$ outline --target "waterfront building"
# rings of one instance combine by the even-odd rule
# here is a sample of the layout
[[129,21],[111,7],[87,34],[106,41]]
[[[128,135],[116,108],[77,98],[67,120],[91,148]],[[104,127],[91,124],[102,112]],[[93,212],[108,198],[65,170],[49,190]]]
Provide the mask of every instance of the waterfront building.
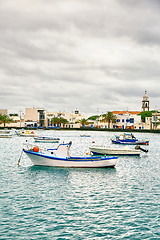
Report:
[[[63,118],[67,120],[67,121],[68,122],[61,127],[70,128],[80,128],[81,126],[81,120],[86,117],[79,113],[79,112],[77,109],[74,113],[60,112],[48,112],[43,108],[26,108],[25,110],[25,114],[21,116],[21,113],[20,116],[11,116],[9,117],[13,119],[13,122],[9,123],[6,124],[6,127],[22,127],[22,128],[26,127],[31,128],[35,128],[54,127],[54,124],[51,123],[51,119],[55,117],[59,118]],[[7,111],[6,109],[5,111],[1,111],[1,114],[6,115]],[[55,127],[60,127],[57,123]],[[1,123],[0,126],[2,125]]]
[[24,119],[25,123],[25,127],[31,127],[35,128],[39,127],[42,128],[46,126],[46,115],[47,117],[46,110],[43,108],[26,108],[25,111],[25,117]]
[[[81,114],[80,114],[78,110],[74,110],[76,111],[71,113],[65,112],[47,112],[47,125],[45,126],[50,127],[54,127],[54,124],[51,123],[52,118],[63,118],[67,120],[67,123],[62,127],[71,128],[80,128],[81,124],[82,123],[80,123],[83,118],[84,118],[86,117]],[[56,126],[59,127],[58,123]]]
[[25,127],[24,116],[25,115],[17,116],[19,115],[15,116],[14,115],[9,117],[14,121],[12,122],[7,124],[6,127],[7,127],[18,128],[16,127],[20,128],[24,128]]
[[[22,115],[19,116],[18,114],[9,114],[9,118],[13,120],[12,122],[8,123],[5,124],[6,129],[8,127],[16,128],[17,127],[24,127],[24,115],[20,116]],[[0,114],[3,115],[7,115],[8,117],[8,110],[6,109],[0,109]],[[0,123],[0,127],[3,127],[3,122],[1,125]]]
[[115,128],[119,129],[117,128],[126,129],[139,129],[143,128],[143,125],[141,123],[141,118],[140,111],[115,111],[111,112],[116,116],[116,123],[112,123],[112,126],[115,130]]

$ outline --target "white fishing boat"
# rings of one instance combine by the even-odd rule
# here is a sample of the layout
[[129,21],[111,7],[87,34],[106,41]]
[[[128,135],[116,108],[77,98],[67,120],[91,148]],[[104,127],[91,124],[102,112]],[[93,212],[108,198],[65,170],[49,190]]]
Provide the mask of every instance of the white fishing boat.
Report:
[[91,153],[95,155],[123,155],[138,156],[140,155],[141,151],[140,149],[131,149],[127,147],[123,148],[109,148],[98,146],[94,146],[89,148]]
[[[69,151],[69,150],[71,146],[71,142],[66,144],[61,144],[55,149],[40,149],[39,147],[35,146],[36,147],[32,147],[29,145],[25,145],[27,146],[23,150],[33,163],[34,165],[43,166],[63,167],[80,168],[98,168],[113,167],[116,165],[118,157],[103,157],[99,156],[83,157],[71,157]],[[21,160],[19,160],[18,165],[20,161]]]
[[134,149],[130,148],[127,146],[126,146],[122,148],[109,148],[102,146],[93,146],[88,149],[90,149],[90,153],[92,153],[94,155],[121,155],[136,156],[140,156],[141,151],[142,151],[146,153],[148,152],[148,150],[143,148],[138,145],[136,145]]
[[20,130],[16,132],[16,135],[23,137],[35,137],[36,136],[34,132],[33,131],[25,130]]
[[60,138],[45,137],[42,136],[36,136],[38,137],[34,137],[34,141],[37,142],[50,143],[58,143],[60,139]]
[[0,130],[0,138],[12,138],[12,134],[10,130]]

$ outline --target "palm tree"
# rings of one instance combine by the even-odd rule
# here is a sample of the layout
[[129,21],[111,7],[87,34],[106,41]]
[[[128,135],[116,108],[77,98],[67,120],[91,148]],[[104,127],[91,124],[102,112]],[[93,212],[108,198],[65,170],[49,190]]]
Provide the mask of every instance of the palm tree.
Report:
[[83,126],[88,124],[88,123],[87,119],[83,118],[84,119],[80,119],[82,120],[80,121],[83,127],[85,127]]
[[57,123],[58,125],[60,123],[60,119],[57,117],[55,117],[51,119],[51,124],[54,124],[55,127]]
[[10,116],[5,115],[1,115],[0,113],[0,123],[3,123],[5,128],[6,123],[14,122],[12,121],[14,120],[8,117]]
[[108,112],[108,113],[103,115],[104,118],[102,120],[103,122],[107,122],[108,123],[108,127],[110,130],[110,123],[112,122],[116,122],[116,117],[112,112]]
[[68,123],[67,119],[63,118],[60,118],[61,122],[62,125],[63,123],[63,129],[64,127],[67,122]]
[[54,124],[55,127],[57,123],[61,128],[61,125],[62,123],[64,128],[64,125],[68,122],[67,119],[65,119],[61,117],[55,117],[51,119],[51,124]]

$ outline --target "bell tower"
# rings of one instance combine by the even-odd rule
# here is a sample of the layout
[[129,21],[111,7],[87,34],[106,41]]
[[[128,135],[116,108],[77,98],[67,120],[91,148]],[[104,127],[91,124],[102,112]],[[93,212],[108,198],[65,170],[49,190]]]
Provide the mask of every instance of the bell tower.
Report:
[[142,111],[149,111],[149,99],[148,98],[147,91],[145,91],[145,93],[143,97],[142,104]]

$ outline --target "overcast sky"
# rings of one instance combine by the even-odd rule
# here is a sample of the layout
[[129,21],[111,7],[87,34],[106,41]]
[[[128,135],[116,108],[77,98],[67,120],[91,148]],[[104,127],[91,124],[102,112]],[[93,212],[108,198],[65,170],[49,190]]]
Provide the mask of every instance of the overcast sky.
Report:
[[22,111],[27,107],[43,107],[49,111],[62,111],[71,112],[77,109],[84,114],[90,114],[105,113],[112,110],[134,110],[141,111],[142,100],[145,90],[147,90],[150,102],[150,109],[160,108],[160,0],[0,0],[0,109],[7,109],[11,113]]

